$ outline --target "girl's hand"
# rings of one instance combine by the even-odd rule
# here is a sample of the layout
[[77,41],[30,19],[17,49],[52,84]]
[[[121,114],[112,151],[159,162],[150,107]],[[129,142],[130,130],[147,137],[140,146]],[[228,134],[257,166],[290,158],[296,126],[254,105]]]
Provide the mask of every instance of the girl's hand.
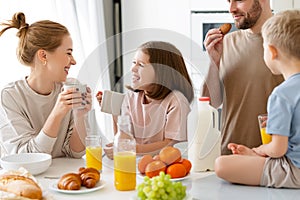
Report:
[[102,91],[98,91],[98,93],[96,95],[97,100],[99,103],[100,108],[101,106],[101,105],[103,93]]

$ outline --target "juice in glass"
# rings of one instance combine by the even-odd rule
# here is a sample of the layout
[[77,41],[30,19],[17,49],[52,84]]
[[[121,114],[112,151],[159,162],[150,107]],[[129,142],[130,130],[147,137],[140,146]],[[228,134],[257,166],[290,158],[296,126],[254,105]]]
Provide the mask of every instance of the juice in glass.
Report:
[[101,146],[95,147],[90,146],[86,147],[86,167],[91,167],[96,169],[100,171],[102,171],[102,150]]
[[135,152],[123,151],[125,152],[116,152],[114,155],[114,171],[115,187],[116,189],[121,191],[134,190],[136,186],[136,156]]
[[259,116],[258,114],[258,119],[260,130],[262,142],[264,144],[269,144],[267,143],[271,142],[272,137],[271,135],[266,133],[266,129],[268,116],[267,114],[260,114]]
[[265,127],[260,129],[262,142],[264,144],[266,144],[270,143],[272,138],[271,135],[266,133],[266,128]]

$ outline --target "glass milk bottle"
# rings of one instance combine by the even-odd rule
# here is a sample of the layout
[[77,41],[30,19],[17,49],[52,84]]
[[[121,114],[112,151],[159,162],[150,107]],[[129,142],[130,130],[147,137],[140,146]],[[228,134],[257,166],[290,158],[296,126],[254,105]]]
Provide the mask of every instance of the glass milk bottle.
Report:
[[136,184],[136,142],[132,134],[130,117],[127,115],[122,115],[118,117],[118,131],[114,139],[114,184],[116,189],[122,191],[135,190]]

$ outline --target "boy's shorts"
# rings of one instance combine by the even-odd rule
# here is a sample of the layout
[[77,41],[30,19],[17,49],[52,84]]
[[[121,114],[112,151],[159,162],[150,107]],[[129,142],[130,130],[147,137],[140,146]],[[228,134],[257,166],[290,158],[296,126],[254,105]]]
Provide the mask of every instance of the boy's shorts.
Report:
[[284,156],[280,158],[267,158],[265,163],[264,166],[263,172],[260,183],[261,186],[271,187],[278,188],[300,188],[300,169],[293,164],[287,157]]

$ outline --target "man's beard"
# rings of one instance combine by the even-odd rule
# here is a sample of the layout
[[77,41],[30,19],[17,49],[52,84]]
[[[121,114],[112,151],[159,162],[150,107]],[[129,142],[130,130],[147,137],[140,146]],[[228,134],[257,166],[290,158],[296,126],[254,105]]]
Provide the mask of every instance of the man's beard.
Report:
[[244,19],[240,22],[235,21],[235,26],[239,29],[247,29],[253,27],[256,23],[260,17],[262,12],[262,8],[260,4],[259,0],[255,0],[253,5],[249,11],[250,12],[245,13]]

